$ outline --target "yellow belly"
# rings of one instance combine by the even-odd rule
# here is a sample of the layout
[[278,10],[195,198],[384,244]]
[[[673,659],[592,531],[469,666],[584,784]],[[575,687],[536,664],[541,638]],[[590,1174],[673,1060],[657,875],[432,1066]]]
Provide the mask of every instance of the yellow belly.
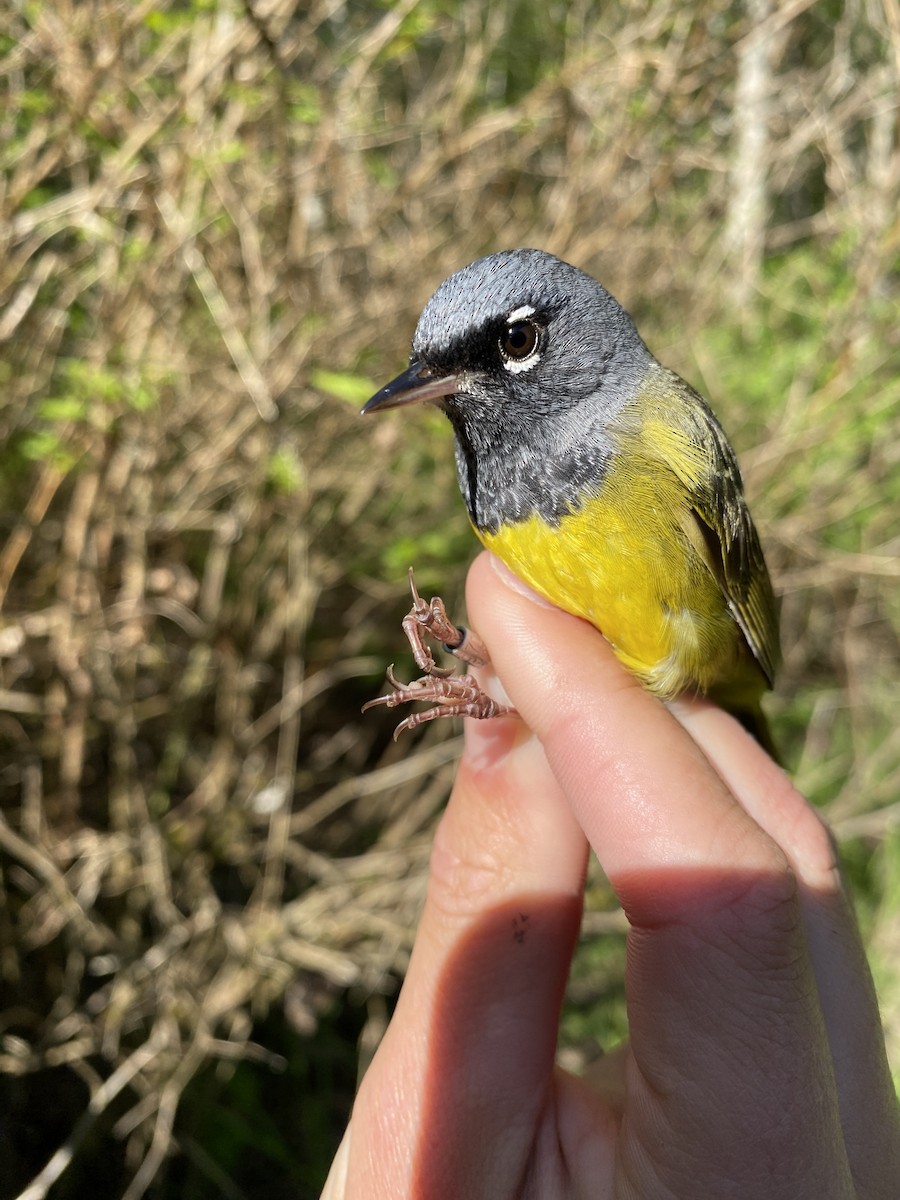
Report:
[[617,481],[608,475],[599,496],[590,497],[580,510],[564,517],[558,527],[551,527],[538,514],[488,535],[476,529],[481,541],[529,585],[559,607],[590,622],[604,634],[620,660],[651,690],[666,699],[690,689],[753,700],[766,687],[714,576],[681,525],[691,519],[678,483],[655,480],[651,489],[620,467]]

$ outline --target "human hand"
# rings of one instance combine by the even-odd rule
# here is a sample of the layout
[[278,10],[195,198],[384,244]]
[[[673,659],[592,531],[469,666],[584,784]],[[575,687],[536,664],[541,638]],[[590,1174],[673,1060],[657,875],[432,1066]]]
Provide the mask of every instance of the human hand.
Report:
[[[616,1197],[705,1200],[894,1200],[900,1191],[900,1129],[868,967],[828,833],[790,781],[733,719],[705,702],[678,702],[675,716],[624,672],[597,631],[532,596],[486,553],[470,571],[467,609],[522,720],[466,721],[466,745],[450,802],[435,838],[429,890],[408,972],[391,1024],[360,1089],[351,1121],[325,1189],[324,1199]],[[631,1041],[601,1061],[589,1080],[572,1077],[554,1067],[559,1010],[578,930],[588,842],[594,848],[629,918],[626,984]]]

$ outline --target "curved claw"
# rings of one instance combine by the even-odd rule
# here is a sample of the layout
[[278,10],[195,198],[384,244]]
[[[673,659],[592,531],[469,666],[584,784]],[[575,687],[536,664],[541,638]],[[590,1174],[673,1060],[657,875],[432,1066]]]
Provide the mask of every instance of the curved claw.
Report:
[[385,672],[388,681],[394,690],[390,693],[374,698],[363,705],[361,711],[365,712],[371,708],[379,706],[394,707],[418,698],[431,699],[430,694],[421,697],[417,694],[428,685],[431,676],[426,676],[407,684],[397,679],[394,673],[394,664],[390,664]]
[[426,602],[416,587],[413,568],[409,567],[408,575],[413,606],[401,623],[417,665],[426,674],[406,685],[395,677],[392,663],[387,672],[387,679],[394,691],[373,699],[362,706],[362,712],[378,706],[395,707],[416,701],[430,703],[433,707],[423,712],[412,713],[398,725],[394,735],[395,739],[405,730],[445,716],[470,716],[480,720],[517,713],[510,706],[495,701],[483,691],[472,675],[454,675],[451,668],[438,668],[425,642],[426,634],[443,644],[446,649],[471,666],[487,666],[490,660],[485,647],[476,634],[451,622],[440,596]]
[[414,569],[411,565],[408,569],[408,579],[411,593],[413,600],[414,606],[417,610],[423,606],[427,606],[418,591],[415,583],[414,574]]
[[394,735],[395,740],[406,729],[412,729],[426,722],[444,717],[469,716],[478,719],[487,719],[507,715],[517,715],[510,706],[495,700],[484,691],[472,675],[426,675],[407,684],[397,680],[392,665],[387,671],[388,680],[395,691],[367,702],[365,709],[381,705],[391,708],[418,701],[431,703],[433,707],[422,712],[412,713],[399,724]]

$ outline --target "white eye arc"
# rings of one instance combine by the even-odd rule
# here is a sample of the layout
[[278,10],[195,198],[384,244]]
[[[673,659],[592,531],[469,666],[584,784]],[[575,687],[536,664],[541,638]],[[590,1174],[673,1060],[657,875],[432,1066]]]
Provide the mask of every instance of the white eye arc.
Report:
[[524,306],[512,311],[507,318],[505,328],[499,340],[499,348],[505,369],[512,373],[520,373],[531,369],[540,360],[542,345],[542,327],[532,319],[535,311],[532,306]]

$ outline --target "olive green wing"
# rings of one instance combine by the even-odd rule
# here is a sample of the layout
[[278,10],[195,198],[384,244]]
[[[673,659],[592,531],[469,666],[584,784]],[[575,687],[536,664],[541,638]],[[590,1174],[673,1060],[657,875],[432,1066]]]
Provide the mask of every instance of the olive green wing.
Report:
[[678,376],[666,371],[668,387],[655,387],[653,423],[660,422],[657,430],[645,430],[645,444],[653,444],[686,489],[693,527],[686,530],[719,583],[727,603],[766,679],[771,686],[781,659],[777,607],[760,542],[743,494],[743,484],[735,455],[720,424],[706,402]]

